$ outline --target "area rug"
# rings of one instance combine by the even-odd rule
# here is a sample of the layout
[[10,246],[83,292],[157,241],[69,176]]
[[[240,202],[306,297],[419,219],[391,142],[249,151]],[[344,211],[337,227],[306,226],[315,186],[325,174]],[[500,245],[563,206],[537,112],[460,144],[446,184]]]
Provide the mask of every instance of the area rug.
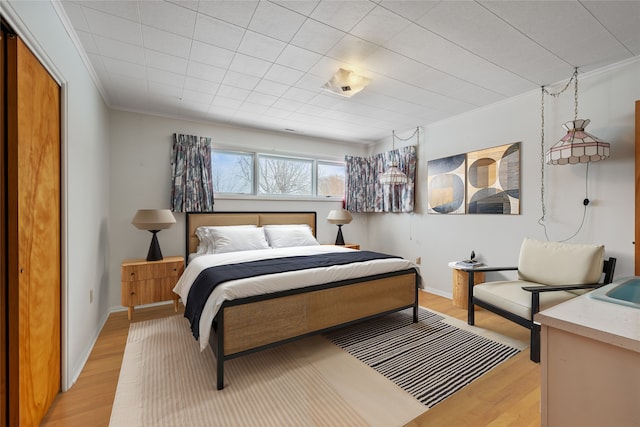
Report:
[[396,313],[336,331],[325,335],[328,339],[402,388],[428,407],[432,407],[493,368],[519,352],[524,347],[521,343],[513,342],[509,344],[501,343],[453,325],[451,319],[424,309],[419,309],[419,323],[412,323],[413,316],[410,310]]
[[[131,324],[111,416],[110,426],[294,426],[402,426],[424,412],[433,398],[420,397],[420,377],[416,375],[399,375],[417,365],[428,365],[441,372],[423,380],[445,385],[443,393],[453,393],[461,383],[469,381],[499,363],[477,353],[483,346],[466,344],[467,335],[478,336],[447,324],[443,316],[421,310],[419,323],[411,324],[409,312],[398,313],[362,324],[370,326],[363,329],[352,327],[329,334],[338,345],[319,335],[233,359],[225,363],[225,389],[216,391],[215,357],[209,347],[202,353],[190,332],[188,322],[182,315]],[[420,345],[410,345],[415,339],[434,347],[441,341],[458,348],[458,353],[473,352],[467,361],[474,369],[454,371],[445,363],[432,364],[425,359],[432,356],[417,350]],[[418,330],[423,337],[401,339],[402,329]],[[387,339],[377,343],[372,341],[376,333],[386,335]],[[443,359],[452,356],[431,352],[434,356]],[[405,358],[389,357],[388,351]],[[395,340],[396,345],[387,345],[386,340]],[[402,377],[411,378],[409,382],[397,380]]]

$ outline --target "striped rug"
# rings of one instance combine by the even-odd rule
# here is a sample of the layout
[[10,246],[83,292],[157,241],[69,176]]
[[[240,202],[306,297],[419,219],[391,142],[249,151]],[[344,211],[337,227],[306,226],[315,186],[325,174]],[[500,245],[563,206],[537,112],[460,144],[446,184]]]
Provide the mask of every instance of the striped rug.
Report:
[[333,332],[325,335],[328,339],[402,388],[428,407],[432,407],[499,364],[518,353],[522,349],[522,345],[514,346],[503,344],[452,325],[450,319],[420,308],[418,323],[412,323],[412,312],[407,310]]

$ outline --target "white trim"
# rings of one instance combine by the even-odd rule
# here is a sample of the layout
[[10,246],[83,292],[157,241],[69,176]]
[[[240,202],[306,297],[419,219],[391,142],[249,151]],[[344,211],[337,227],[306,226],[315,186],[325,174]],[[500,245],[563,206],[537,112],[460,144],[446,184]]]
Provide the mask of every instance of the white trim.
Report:
[[66,389],[62,389],[63,392],[68,390],[78,379],[87,363],[89,358],[102,331],[111,313],[108,310],[101,320],[98,327],[96,331],[89,341],[78,362],[78,364],[68,371],[69,373],[68,387]]
[[443,291],[439,289],[431,287],[425,286],[423,286],[419,289],[425,292],[434,294],[448,299],[452,299],[453,298],[452,293]]
[[61,188],[60,197],[60,221],[61,255],[61,290],[60,288],[61,309],[61,391],[65,392],[70,388],[75,380],[70,380],[69,353],[70,332],[69,329],[69,270],[69,249],[68,238],[70,227],[68,221],[69,216],[68,195],[68,135],[68,87],[67,83],[63,83],[60,87],[60,139],[61,143],[60,152],[60,184]]
[[73,45],[75,47],[78,54],[90,75],[94,83],[101,95],[105,103],[110,107],[111,105],[107,96],[107,94],[98,76],[79,39],[64,9],[60,0],[51,0],[51,3]]

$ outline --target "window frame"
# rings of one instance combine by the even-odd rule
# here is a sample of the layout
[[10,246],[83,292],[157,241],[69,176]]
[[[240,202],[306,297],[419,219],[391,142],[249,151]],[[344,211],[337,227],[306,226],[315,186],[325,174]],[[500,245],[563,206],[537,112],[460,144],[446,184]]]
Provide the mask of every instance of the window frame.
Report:
[[[320,164],[324,164],[341,166],[345,168],[345,186],[346,184],[346,163],[340,160],[327,158],[317,158],[280,152],[265,152],[249,149],[245,150],[221,146],[212,147],[212,159],[211,164],[213,169],[213,155],[217,152],[228,154],[250,155],[252,159],[253,169],[253,175],[251,192],[247,193],[238,193],[214,192],[215,199],[238,199],[281,200],[310,201],[339,201],[344,199],[344,196],[322,196],[318,195],[318,168]],[[296,161],[307,161],[311,162],[311,194],[307,195],[281,194],[260,194],[258,188],[259,184],[260,162],[260,156],[271,158],[275,158],[290,159]]]

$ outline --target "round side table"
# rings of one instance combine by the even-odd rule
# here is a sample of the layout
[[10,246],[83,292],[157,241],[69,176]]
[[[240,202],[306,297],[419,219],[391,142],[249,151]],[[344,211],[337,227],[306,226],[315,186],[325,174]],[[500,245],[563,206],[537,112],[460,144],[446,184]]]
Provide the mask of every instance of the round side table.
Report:
[[456,261],[452,261],[448,265],[452,270],[452,281],[453,295],[452,299],[453,305],[460,308],[467,309],[468,305],[468,285],[469,281],[468,274],[474,274],[474,285],[485,281],[485,273],[481,271],[470,273],[468,273],[456,265]]

